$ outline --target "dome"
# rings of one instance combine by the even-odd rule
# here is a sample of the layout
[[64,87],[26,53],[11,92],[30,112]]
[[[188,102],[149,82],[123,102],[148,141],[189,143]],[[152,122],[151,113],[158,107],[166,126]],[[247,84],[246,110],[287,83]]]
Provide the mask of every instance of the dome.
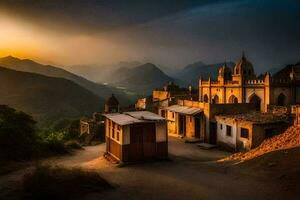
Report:
[[225,77],[224,78],[224,79],[229,80],[231,79],[232,71],[231,73],[231,68],[227,67],[226,63],[224,63],[224,65],[220,68],[218,72],[219,76]]
[[242,74],[246,76],[253,76],[254,74],[254,69],[252,63],[248,61],[244,55],[243,55],[241,59],[236,65],[234,69],[234,74],[237,75]]
[[113,93],[111,97],[107,99],[106,104],[106,105],[111,106],[115,106],[119,105],[119,103],[115,96],[114,95]]

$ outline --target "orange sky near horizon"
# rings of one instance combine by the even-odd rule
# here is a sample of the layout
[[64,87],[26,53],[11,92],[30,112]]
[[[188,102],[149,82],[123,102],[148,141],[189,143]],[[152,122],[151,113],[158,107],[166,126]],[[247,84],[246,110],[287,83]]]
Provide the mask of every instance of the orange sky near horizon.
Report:
[[32,59],[45,64],[55,64],[63,66],[65,65],[88,64],[96,63],[109,64],[117,63],[122,59],[126,60],[131,58],[134,59],[133,52],[128,49],[129,46],[114,42],[110,35],[85,35],[77,34],[71,35],[60,30],[49,29],[46,27],[39,27],[29,23],[20,19],[15,19],[11,16],[0,14],[0,25],[1,29],[0,34],[0,57],[12,56],[24,59]]

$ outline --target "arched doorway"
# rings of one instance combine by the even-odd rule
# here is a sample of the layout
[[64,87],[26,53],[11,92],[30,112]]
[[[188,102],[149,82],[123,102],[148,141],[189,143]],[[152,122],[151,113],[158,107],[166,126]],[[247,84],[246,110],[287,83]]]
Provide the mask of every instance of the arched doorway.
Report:
[[232,94],[229,98],[229,103],[236,104],[238,103],[238,101],[237,97],[236,97],[233,95]]
[[219,103],[219,99],[218,95],[215,95],[212,100],[212,104],[218,104]]
[[208,103],[208,96],[209,95],[205,94],[203,100],[204,102]]
[[249,99],[249,101],[250,103],[255,105],[255,107],[256,111],[260,111],[261,109],[261,99],[255,94],[253,94]]
[[278,97],[277,101],[277,105],[280,106],[285,106],[286,104],[285,100],[286,102],[286,96],[285,95],[281,93]]

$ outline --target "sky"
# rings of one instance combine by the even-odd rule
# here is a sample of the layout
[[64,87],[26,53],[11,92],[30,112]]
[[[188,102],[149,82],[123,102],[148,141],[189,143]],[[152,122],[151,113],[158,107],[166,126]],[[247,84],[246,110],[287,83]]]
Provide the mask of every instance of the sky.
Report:
[[243,50],[258,72],[300,61],[300,1],[294,0],[195,0],[126,0],[53,0],[49,1],[41,0],[5,0],[0,2],[0,56],[12,55],[17,57],[34,59],[41,62],[66,66],[82,64],[94,64],[98,66],[105,66],[125,61],[151,62],[160,66],[171,68],[181,68],[188,64],[200,61],[207,63],[214,63],[228,61],[236,61],[241,57]]

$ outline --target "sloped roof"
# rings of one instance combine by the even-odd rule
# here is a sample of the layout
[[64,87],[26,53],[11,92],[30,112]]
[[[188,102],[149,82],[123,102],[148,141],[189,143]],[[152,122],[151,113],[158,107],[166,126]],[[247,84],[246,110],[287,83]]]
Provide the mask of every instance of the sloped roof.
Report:
[[117,113],[103,114],[105,117],[120,125],[127,125],[137,123],[144,123],[149,122],[162,121],[167,120],[164,118],[159,116],[159,115],[152,113],[148,111],[135,111],[133,112]]
[[204,110],[200,108],[190,107],[177,105],[174,105],[167,107],[166,110],[179,113],[189,115],[194,115],[199,113],[203,111]]
[[166,119],[154,113],[147,111],[134,111],[132,112],[125,112],[125,114],[127,114],[137,119],[146,120],[157,121],[164,120]]
[[114,95],[113,93],[111,96],[111,97],[108,98],[106,102],[106,105],[112,106],[116,106],[120,104],[119,103],[117,99]]

